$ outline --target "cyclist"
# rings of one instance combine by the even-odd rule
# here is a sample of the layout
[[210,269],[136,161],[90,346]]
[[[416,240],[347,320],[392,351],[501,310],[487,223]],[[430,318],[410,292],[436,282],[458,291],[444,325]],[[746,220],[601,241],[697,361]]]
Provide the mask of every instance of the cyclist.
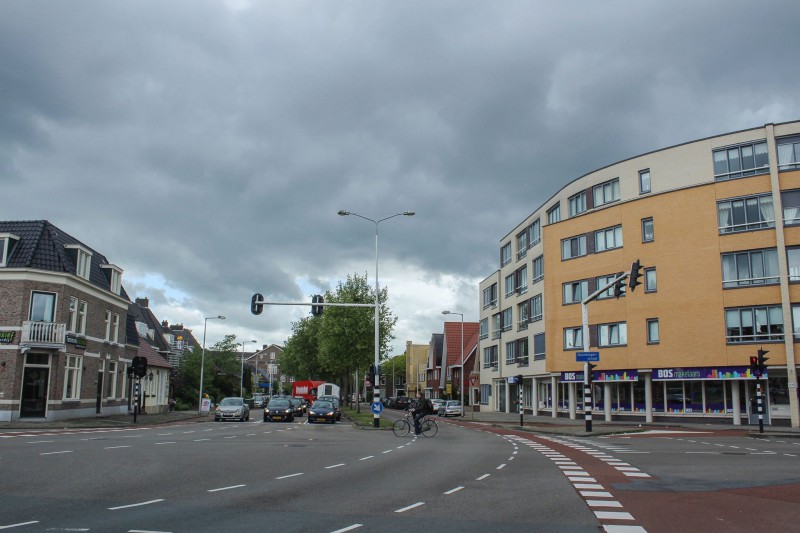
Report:
[[426,398],[422,394],[419,390],[416,394],[416,402],[414,406],[410,411],[413,414],[414,422],[415,435],[421,435],[421,430],[420,423],[421,419],[433,412],[432,403]]

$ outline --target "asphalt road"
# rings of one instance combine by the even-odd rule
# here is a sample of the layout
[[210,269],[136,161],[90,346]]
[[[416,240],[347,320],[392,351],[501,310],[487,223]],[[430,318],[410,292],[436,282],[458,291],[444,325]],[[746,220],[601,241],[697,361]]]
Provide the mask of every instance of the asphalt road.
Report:
[[570,480],[550,458],[499,431],[467,429],[443,421],[436,438],[397,438],[389,431],[359,430],[348,424],[308,425],[303,418],[296,423],[206,423],[119,430],[57,430],[18,435],[0,440],[0,528],[22,531],[214,531],[283,531],[325,532],[362,530],[397,531],[420,529],[443,531],[597,531],[600,521]]

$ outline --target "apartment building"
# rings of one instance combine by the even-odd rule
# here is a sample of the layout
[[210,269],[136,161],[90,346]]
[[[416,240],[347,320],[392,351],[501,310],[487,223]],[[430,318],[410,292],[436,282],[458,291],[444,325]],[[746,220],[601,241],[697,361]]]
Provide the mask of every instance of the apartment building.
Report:
[[[625,417],[659,421],[672,418],[725,420],[735,424],[754,420],[754,400],[760,383],[767,403],[767,423],[799,425],[796,352],[800,328],[800,122],[795,121],[718,135],[639,155],[580,176],[563,187],[500,240],[498,269],[480,283],[481,409],[516,413],[520,389],[509,378],[522,374],[522,407],[528,413],[575,417],[583,408],[583,364],[576,360],[577,351],[599,351],[600,359],[592,374],[592,410],[608,420]],[[628,272],[636,259],[642,264],[643,285],[616,298],[610,288],[585,305],[589,335],[584,339],[583,301],[621,274]],[[768,374],[758,381],[751,371],[749,360],[759,349],[768,350]]]
[[413,344],[412,341],[407,341],[405,353],[406,363],[406,381],[407,395],[414,398],[418,391],[424,391],[427,383],[427,366],[429,345],[425,344]]

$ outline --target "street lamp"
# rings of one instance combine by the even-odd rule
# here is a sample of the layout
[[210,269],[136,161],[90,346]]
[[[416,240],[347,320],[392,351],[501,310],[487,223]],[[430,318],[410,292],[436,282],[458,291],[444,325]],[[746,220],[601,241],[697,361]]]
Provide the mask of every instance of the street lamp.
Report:
[[459,386],[462,414],[463,417],[465,414],[464,393],[463,395],[465,370],[464,367],[464,317],[463,313],[452,312],[448,310],[444,310],[441,314],[448,315],[452,314],[456,315],[460,315],[461,321],[461,365],[460,382]]
[[[352,215],[374,223],[375,225],[375,325],[374,340],[375,344],[374,351],[374,366],[377,376],[377,371],[380,363],[379,356],[379,331],[380,309],[379,292],[378,269],[378,224],[383,221],[399,216],[412,216],[416,213],[412,211],[407,211],[399,213],[377,220],[372,219],[356,213],[342,210],[337,213],[341,216]],[[373,397],[373,403],[380,402],[380,383],[379,379],[375,379]],[[375,412],[374,416],[373,427],[378,428],[380,424],[380,414]]]
[[207,321],[215,319],[225,320],[226,316],[219,315],[214,317],[204,317],[204,324],[203,343],[202,347],[201,368],[199,391],[199,395],[198,412],[202,414],[203,382],[204,378],[204,364],[205,348],[207,325]]
[[[240,377],[240,395],[243,399],[243,370],[244,356],[244,352],[245,342],[241,342],[243,343],[235,343],[242,346],[241,364]],[[257,343],[257,340],[253,340],[249,342],[256,343]]]

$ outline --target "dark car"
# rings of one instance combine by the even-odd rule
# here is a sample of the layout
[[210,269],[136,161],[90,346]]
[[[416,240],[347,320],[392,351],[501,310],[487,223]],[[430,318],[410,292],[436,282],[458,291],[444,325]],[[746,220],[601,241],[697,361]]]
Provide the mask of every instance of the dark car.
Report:
[[293,397],[288,399],[292,406],[294,412],[293,413],[295,417],[300,417],[304,416],[305,412],[301,400]]
[[273,398],[264,409],[264,422],[273,421],[288,421],[290,422],[294,420],[294,410],[292,405],[288,399],[282,398]]
[[321,400],[328,401],[332,403],[336,411],[336,420],[340,422],[342,415],[342,411],[339,399],[333,396],[321,396],[317,400]]
[[333,423],[337,420],[337,411],[332,401],[324,400],[316,400],[308,410],[308,424],[319,421],[323,421]]
[[400,396],[395,399],[394,405],[394,409],[403,410],[407,410],[409,407],[410,399],[406,396]]

